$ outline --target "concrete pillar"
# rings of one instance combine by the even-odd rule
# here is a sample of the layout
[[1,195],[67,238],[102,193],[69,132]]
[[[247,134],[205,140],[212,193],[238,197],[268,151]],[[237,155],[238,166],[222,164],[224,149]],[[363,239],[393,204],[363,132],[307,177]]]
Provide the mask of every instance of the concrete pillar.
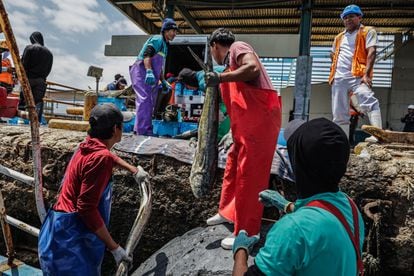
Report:
[[309,108],[311,89],[312,63],[312,59],[310,56],[310,48],[312,12],[312,0],[302,0],[302,8],[300,30],[300,40],[299,55],[297,59],[296,66],[295,88],[294,93],[295,97],[294,104],[294,118],[299,119],[308,120],[309,116]]

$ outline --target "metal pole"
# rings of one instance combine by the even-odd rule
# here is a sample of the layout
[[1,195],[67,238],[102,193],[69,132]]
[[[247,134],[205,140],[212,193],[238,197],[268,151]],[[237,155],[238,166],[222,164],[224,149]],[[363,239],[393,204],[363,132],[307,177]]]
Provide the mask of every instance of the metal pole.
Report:
[[40,230],[37,228],[23,222],[17,219],[7,215],[5,217],[5,221],[9,224],[19,229],[32,235],[38,238]]
[[0,192],[0,218],[1,226],[7,250],[8,264],[10,266],[12,266],[15,255],[11,231],[9,226],[6,221],[6,211],[3,198],[1,191]]
[[294,118],[297,119],[309,120],[309,109],[311,89],[312,63],[312,59],[310,56],[311,34],[312,9],[312,0],[302,0],[300,32],[300,40],[299,55],[297,59],[296,66],[295,89],[294,94],[295,98],[294,105]]
[[26,101],[29,114],[31,133],[31,137],[33,160],[33,164],[35,187],[35,195],[37,211],[41,222],[43,222],[46,215],[46,212],[44,204],[42,190],[43,190],[42,183],[42,173],[39,131],[39,123],[34,101],[30,86],[25,71],[21,62],[17,45],[3,2],[3,0],[0,0],[0,26],[3,31],[13,59],[17,74],[21,84]]
[[168,4],[167,3],[166,10],[167,10],[166,15],[167,18],[171,18],[174,19],[174,5]]
[[0,165],[0,173],[7,176],[20,181],[27,184],[31,186],[33,186],[34,180],[34,178],[21,173],[14,170],[8,168],[4,166]]
[[98,93],[99,89],[99,79],[101,78],[97,77],[96,78],[96,95],[99,96],[98,94],[100,93]]

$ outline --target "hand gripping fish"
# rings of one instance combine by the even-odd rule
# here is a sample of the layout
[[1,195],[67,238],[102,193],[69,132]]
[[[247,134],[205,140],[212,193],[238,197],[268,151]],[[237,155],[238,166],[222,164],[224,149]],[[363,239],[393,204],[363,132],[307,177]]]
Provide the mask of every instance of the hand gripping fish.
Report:
[[[193,161],[189,180],[193,193],[197,199],[208,194],[212,187],[215,180],[218,158],[217,136],[218,132],[218,113],[219,109],[218,100],[218,87],[207,87],[205,93],[205,98],[202,113],[199,121],[197,146]],[[210,53],[209,46],[207,52],[207,65],[203,63],[199,57],[188,47],[189,51],[206,73],[213,71],[212,60]]]
[[[141,194],[140,207],[138,213],[126,242],[125,250],[128,255],[132,255],[132,254],[140,239],[151,214],[152,202],[152,190],[150,182],[147,180],[140,183],[136,183],[139,185],[140,196]],[[116,273],[117,276],[121,276],[128,275],[129,265],[126,261],[122,261],[119,266]]]

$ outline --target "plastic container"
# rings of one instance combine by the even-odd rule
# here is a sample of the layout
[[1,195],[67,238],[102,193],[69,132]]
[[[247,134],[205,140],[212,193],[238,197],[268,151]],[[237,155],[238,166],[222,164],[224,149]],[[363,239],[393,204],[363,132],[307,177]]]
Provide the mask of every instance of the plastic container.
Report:
[[133,131],[135,122],[135,117],[129,121],[125,122],[123,122],[123,132],[128,133]]
[[284,128],[281,128],[279,134],[277,142],[277,144],[283,146],[287,146],[287,143],[284,137]]
[[108,103],[112,103],[116,105],[120,110],[121,111],[126,111],[127,109],[125,105],[125,99],[116,98],[110,97],[105,97],[99,96],[98,99],[98,104]]
[[2,87],[0,87],[0,106],[6,106],[7,102],[7,92],[6,88]]
[[7,97],[5,104],[5,105],[0,106],[0,117],[4,117],[11,118],[17,115],[17,107],[19,102],[19,98],[11,97]]
[[187,132],[185,131],[190,131],[198,128],[198,124],[197,123],[185,122],[181,122],[180,124],[180,128],[179,132],[182,133]]
[[180,123],[178,122],[165,122],[161,120],[154,120],[152,121],[153,129],[153,133],[159,136],[176,136],[178,133],[179,135],[180,127]]

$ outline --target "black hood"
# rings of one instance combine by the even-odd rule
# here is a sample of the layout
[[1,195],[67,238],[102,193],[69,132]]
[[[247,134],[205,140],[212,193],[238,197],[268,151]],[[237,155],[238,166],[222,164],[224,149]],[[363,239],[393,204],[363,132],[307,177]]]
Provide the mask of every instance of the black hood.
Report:
[[32,44],[38,43],[39,44],[43,46],[44,46],[44,42],[42,34],[39,32],[33,32],[30,37],[30,40]]
[[334,123],[324,118],[318,118],[310,121],[301,125],[288,139],[287,145],[289,156],[295,176],[298,196],[300,199],[309,197],[319,193],[332,192],[337,192],[339,182],[346,170],[350,152],[349,143],[345,133]]

